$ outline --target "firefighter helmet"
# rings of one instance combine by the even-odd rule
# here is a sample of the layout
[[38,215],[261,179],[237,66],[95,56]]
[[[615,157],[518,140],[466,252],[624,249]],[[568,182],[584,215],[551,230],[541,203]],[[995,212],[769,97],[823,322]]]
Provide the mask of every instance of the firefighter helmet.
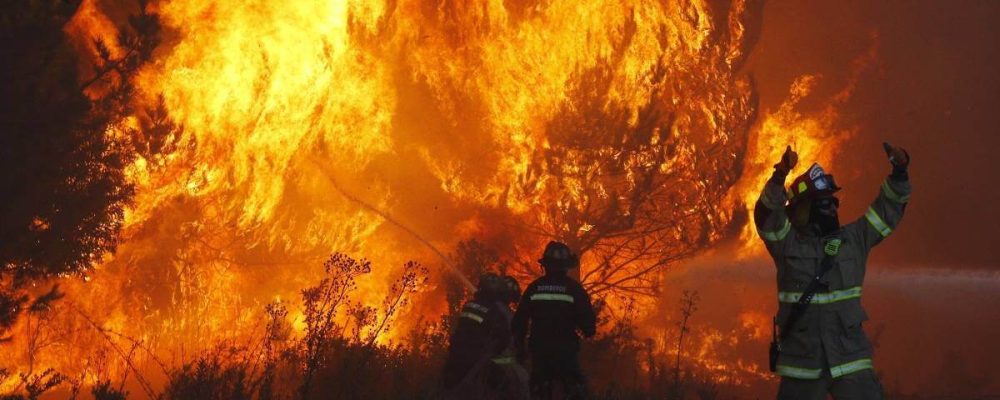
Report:
[[507,295],[507,301],[511,303],[515,303],[519,301],[521,293],[520,285],[517,280],[510,276],[503,275],[502,278],[505,284],[505,288]]
[[561,242],[551,241],[546,245],[542,258],[537,261],[546,268],[561,268],[566,269],[578,267],[579,261],[577,255],[573,253],[567,245]]
[[477,288],[479,292],[497,295],[501,295],[505,293],[506,289],[506,282],[498,275],[494,273],[488,272],[480,275],[479,283]]
[[810,200],[823,197],[831,196],[840,189],[835,183],[832,175],[826,174],[822,167],[818,163],[814,163],[807,171],[794,180],[789,188],[788,199],[789,197],[789,208],[803,200]]

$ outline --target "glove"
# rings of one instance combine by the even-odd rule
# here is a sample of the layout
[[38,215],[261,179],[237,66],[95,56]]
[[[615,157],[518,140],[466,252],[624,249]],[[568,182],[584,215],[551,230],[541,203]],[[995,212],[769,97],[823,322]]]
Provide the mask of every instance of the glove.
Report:
[[892,172],[891,177],[895,180],[908,180],[907,170],[910,162],[910,157],[907,151],[900,147],[895,147],[884,141],[883,147],[892,166]]
[[774,165],[775,173],[776,176],[780,176],[782,179],[787,176],[790,171],[796,166],[798,158],[797,153],[793,151],[789,144],[786,149],[780,161]]
[[910,158],[906,150],[900,147],[895,147],[891,145],[887,142],[883,142],[883,146],[886,152],[888,158],[890,162],[893,166],[895,168],[899,167],[906,168],[910,162]]

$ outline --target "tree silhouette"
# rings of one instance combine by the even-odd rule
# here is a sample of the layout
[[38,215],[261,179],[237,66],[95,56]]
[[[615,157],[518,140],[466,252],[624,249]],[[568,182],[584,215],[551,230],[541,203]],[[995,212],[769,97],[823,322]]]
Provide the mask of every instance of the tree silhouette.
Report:
[[[138,114],[131,106],[132,91],[131,78],[150,55],[158,40],[159,26],[155,17],[146,13],[144,2],[140,2],[141,12],[128,20],[116,41],[121,51],[114,55],[103,41],[95,39],[92,60],[81,56],[62,29],[76,11],[80,1],[56,2],[3,2],[0,21],[0,81],[4,90],[0,100],[0,185],[3,206],[0,210],[0,303],[22,304],[28,299],[18,293],[26,284],[47,278],[83,273],[105,254],[115,249],[125,210],[135,191],[124,172],[140,146],[144,149],[162,149],[161,139],[140,138],[137,130],[124,123],[125,117]],[[11,325],[23,307],[4,307],[0,319],[0,332]],[[159,126],[165,122],[154,113],[145,113],[142,125]],[[93,74],[81,73],[81,66],[93,66]]]

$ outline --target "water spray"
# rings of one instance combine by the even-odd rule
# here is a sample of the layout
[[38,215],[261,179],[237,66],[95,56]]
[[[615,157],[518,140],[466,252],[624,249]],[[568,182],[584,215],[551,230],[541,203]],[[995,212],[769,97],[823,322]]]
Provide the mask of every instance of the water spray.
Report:
[[363,208],[373,213],[412,236],[427,247],[439,257],[442,262],[470,291],[475,292],[476,287],[453,263],[449,258],[428,240],[411,228],[396,219],[388,213],[361,199],[341,187],[333,176],[322,163],[317,160],[315,156],[309,156],[310,161],[315,164],[327,179],[330,184],[342,195],[349,200],[359,205]]

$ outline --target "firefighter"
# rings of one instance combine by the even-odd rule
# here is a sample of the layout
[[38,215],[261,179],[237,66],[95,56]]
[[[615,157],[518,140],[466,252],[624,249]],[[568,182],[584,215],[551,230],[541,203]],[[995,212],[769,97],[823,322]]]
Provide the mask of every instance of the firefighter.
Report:
[[784,186],[786,175],[797,165],[797,154],[788,146],[754,207],[755,225],[776,265],[779,307],[775,320],[776,332],[772,347],[772,368],[781,378],[777,399],[824,400],[829,392],[836,399],[883,399],[882,388],[873,369],[872,347],[862,328],[862,323],[869,318],[860,304],[869,251],[893,232],[900,222],[911,192],[907,171],[910,159],[906,150],[885,143],[885,148],[892,170],[881,186],[878,195],[862,217],[846,225],[840,226],[838,213],[839,201],[835,194],[840,189],[818,164],[813,164],[806,173],[796,178],[786,193]]
[[520,287],[514,278],[488,273],[482,275],[472,300],[464,304],[458,319],[456,329],[451,337],[443,375],[445,399],[526,399],[528,395],[527,372],[515,360],[511,346],[510,326],[512,315],[510,304],[517,302],[520,295]]
[[[520,360],[524,360],[530,351],[531,369],[530,384],[533,398],[552,398],[555,383],[561,383],[565,399],[580,399],[586,396],[585,379],[578,361],[579,340],[577,329],[586,337],[594,336],[596,326],[596,316],[589,296],[581,284],[566,275],[569,269],[578,267],[579,259],[566,244],[554,241],[547,244],[540,262],[546,273],[530,284],[525,291],[513,319],[512,327],[515,348]],[[527,349],[524,342],[527,336],[528,342]]]

